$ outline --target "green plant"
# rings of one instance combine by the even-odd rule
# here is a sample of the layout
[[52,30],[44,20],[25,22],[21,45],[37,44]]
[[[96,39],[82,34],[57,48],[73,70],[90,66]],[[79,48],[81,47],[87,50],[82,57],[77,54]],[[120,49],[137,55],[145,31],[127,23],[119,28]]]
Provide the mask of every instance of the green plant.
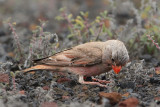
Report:
[[59,44],[58,37],[56,33],[54,34],[53,34],[50,32],[48,32],[44,31],[44,27],[46,26],[46,21],[44,21],[40,20],[40,26],[36,26],[36,29],[32,31],[33,33],[30,43],[29,49],[30,53],[28,53],[32,56],[36,56],[34,57],[39,58],[45,57],[54,53],[55,53],[57,48],[58,48]]
[[[159,49],[160,51],[160,45],[159,47],[160,41],[160,36],[159,31],[160,33],[160,29],[157,25],[153,25],[151,28],[147,29],[147,31],[141,38],[142,43],[144,44],[147,50],[147,53],[148,51],[151,55],[152,54],[158,51]],[[153,36],[150,36],[151,35]]]
[[26,56],[25,56],[23,48],[20,48],[24,46],[22,45],[24,44],[20,43],[19,36],[16,32],[15,28],[16,22],[11,22],[11,18],[10,18],[3,22],[8,24],[11,30],[12,31],[16,46],[17,51],[15,52],[17,56],[17,60],[20,61],[21,64],[24,64],[25,68],[28,64],[29,63],[30,65],[31,60],[44,57],[48,56],[56,52],[56,50],[59,46],[59,44],[58,37],[56,33],[54,34],[53,34],[49,32],[44,31],[44,27],[45,27],[47,22],[45,21],[39,20],[40,22],[40,26],[36,26],[36,29],[32,31],[33,33],[32,37],[30,41],[29,48],[28,46],[29,50],[28,56],[26,59]]
[[12,32],[13,36],[17,49],[18,52],[15,52],[19,54],[18,57],[19,55],[19,60],[22,64],[24,61],[24,56],[23,51],[21,47],[21,44],[19,40],[19,36],[16,32],[16,27],[15,29],[16,22],[11,22],[11,18],[9,18],[3,22],[8,24],[10,29]]
[[[146,31],[140,39],[142,43],[143,43],[146,48],[146,51],[151,54],[156,53],[157,53],[157,49],[159,49],[160,50],[159,46],[157,45],[160,44],[160,27],[159,20],[156,20],[160,18],[160,16],[157,14],[156,9],[156,8],[160,8],[155,6],[157,5],[154,5],[154,2],[151,2],[150,0],[148,1],[144,3],[143,2],[143,6],[140,12],[142,20],[146,21],[145,22],[144,27]],[[156,39],[157,43],[155,41]],[[150,36],[151,35],[153,36]]]
[[72,14],[67,14],[66,9],[62,8],[60,10],[60,15],[55,18],[59,21],[66,21],[68,24],[68,30],[70,31],[67,37],[69,38],[73,38],[77,40],[77,42],[83,41],[87,42],[88,41],[95,41],[99,40],[99,36],[102,35],[106,35],[110,37],[111,39],[113,35],[109,27],[110,27],[110,22],[108,21],[112,20],[106,15],[108,14],[107,11],[101,12],[99,17],[98,15],[95,20],[91,21],[90,21],[88,17],[89,15],[89,13],[87,12],[82,12],[81,10],[80,15],[79,15],[76,17],[74,19]]
[[[138,12],[136,13],[139,18],[140,21],[136,21],[139,22],[140,22],[136,29],[134,33],[134,37],[130,40],[129,40],[128,44],[129,44],[130,51],[136,51],[138,50],[137,54],[145,54],[158,55],[160,49],[158,44],[160,44],[160,27],[160,20],[159,22],[160,17],[157,13],[157,9],[159,9],[159,7],[156,7],[155,2],[153,2],[150,0],[142,0],[141,6],[140,10],[136,11]],[[137,31],[139,32],[136,32]]]

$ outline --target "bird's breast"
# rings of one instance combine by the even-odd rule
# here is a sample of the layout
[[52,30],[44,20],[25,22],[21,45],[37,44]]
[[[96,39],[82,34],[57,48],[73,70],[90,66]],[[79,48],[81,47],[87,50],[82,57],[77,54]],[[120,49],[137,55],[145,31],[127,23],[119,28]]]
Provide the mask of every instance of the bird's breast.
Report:
[[107,65],[102,64],[97,65],[85,67],[69,67],[68,70],[69,72],[80,75],[89,76],[94,76],[98,75],[102,73],[109,72],[107,71],[111,70],[111,68],[106,66]]

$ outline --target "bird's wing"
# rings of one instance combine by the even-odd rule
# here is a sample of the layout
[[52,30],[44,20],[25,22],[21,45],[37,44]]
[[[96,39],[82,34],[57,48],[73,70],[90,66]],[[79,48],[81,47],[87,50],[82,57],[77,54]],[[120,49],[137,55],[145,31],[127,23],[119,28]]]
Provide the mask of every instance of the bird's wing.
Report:
[[41,64],[57,66],[88,66],[93,65],[99,63],[103,62],[102,61],[102,50],[100,46],[89,44],[84,44],[86,45],[82,44],[84,45],[80,45],[67,50],[65,50],[56,54],[55,54],[52,56],[46,58],[40,59],[36,61],[36,64]]

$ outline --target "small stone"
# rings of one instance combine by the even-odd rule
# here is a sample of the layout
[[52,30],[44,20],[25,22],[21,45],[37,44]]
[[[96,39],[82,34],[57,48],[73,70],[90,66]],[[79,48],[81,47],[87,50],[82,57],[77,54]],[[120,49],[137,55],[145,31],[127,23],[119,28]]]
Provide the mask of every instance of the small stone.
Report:
[[121,87],[123,89],[127,88],[134,89],[135,87],[135,83],[131,81],[126,82],[128,81],[123,81],[125,82],[121,82],[119,83],[119,87]]
[[160,79],[157,77],[153,77],[151,78],[150,79],[150,83],[153,84],[160,84]]
[[133,89],[127,89],[127,92],[132,93],[133,91]]
[[76,86],[77,84],[77,82],[73,80],[69,82],[69,86],[72,87]]
[[7,35],[6,34],[4,30],[2,29],[0,29],[0,37],[3,36]]
[[83,90],[88,90],[88,87],[87,86],[83,86],[82,89]]
[[9,56],[13,58],[14,56],[15,58],[15,54],[13,52],[9,52],[8,55]]
[[129,94],[133,97],[139,98],[139,95],[136,93],[131,93]]
[[8,74],[2,73],[0,73],[0,82],[5,83],[9,83],[9,78]]
[[50,89],[49,86],[43,86],[44,91],[45,90],[49,90]]
[[158,66],[159,61],[157,60],[159,59],[153,58],[152,57],[151,62],[154,66]]
[[116,104],[121,100],[122,96],[122,95],[116,92],[108,93],[103,92],[99,92],[99,94],[101,97],[105,97],[105,98],[109,99],[111,105],[115,105]]
[[58,107],[58,105],[54,102],[44,102],[39,106],[42,107]]
[[131,98],[127,99],[123,101],[121,101],[118,105],[118,107],[137,107],[139,103],[138,99],[136,98]]
[[160,73],[160,67],[156,67],[155,70],[157,75],[159,75]]
[[61,78],[56,81],[59,83],[61,83],[71,81],[69,78]]
[[20,94],[25,95],[25,91],[23,90],[19,91]]
[[146,61],[150,61],[152,57],[151,55],[147,54],[140,56],[140,59],[144,59]]
[[62,96],[62,99],[69,99],[71,97],[67,96]]
[[124,97],[128,97],[130,94],[128,92],[122,95]]
[[160,102],[160,97],[155,97],[154,99],[156,102]]

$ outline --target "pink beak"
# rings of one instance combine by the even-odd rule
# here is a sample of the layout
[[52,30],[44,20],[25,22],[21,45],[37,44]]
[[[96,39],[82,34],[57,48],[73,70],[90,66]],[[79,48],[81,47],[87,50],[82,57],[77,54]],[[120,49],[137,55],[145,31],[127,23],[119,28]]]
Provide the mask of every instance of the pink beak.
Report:
[[116,66],[112,65],[112,68],[117,75],[120,71],[122,67],[120,66]]

